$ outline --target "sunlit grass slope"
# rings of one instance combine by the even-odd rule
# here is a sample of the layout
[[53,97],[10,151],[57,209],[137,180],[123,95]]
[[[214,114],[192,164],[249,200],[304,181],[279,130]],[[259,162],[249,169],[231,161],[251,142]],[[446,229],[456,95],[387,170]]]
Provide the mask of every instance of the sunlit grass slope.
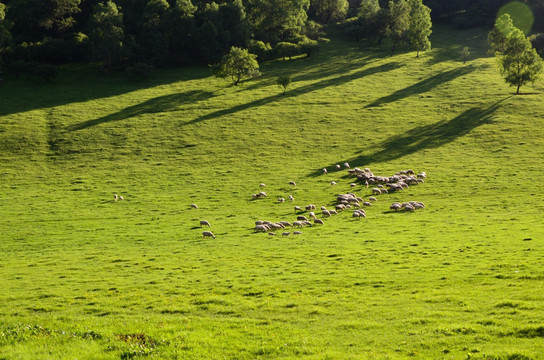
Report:
[[[494,60],[486,55],[485,30],[460,32],[440,27],[433,32],[433,49],[416,58],[412,51],[389,57],[387,48],[332,39],[316,57],[261,65],[263,76],[235,87],[210,76],[206,67],[159,71],[147,82],[127,82],[122,75],[107,78],[84,69],[67,68],[52,85],[20,80],[5,81],[0,93],[0,359],[544,359],[544,239],[542,181],[543,173],[544,80],[521,89],[524,94],[516,97],[499,75]],[[303,235],[282,237],[253,232],[255,220],[295,220],[294,206],[313,204],[332,208],[338,193],[354,192],[365,199],[372,194],[364,185],[349,186],[355,180],[333,166],[348,161],[352,166],[367,167],[380,176],[407,169],[427,172],[425,183],[394,194],[381,194],[364,219],[355,220],[348,211],[324,220],[325,225],[302,229]],[[390,213],[390,203],[422,200],[427,208],[413,213]],[[285,96],[275,82],[276,76],[291,74],[294,80]],[[208,220],[217,239],[203,238],[199,220]],[[469,45],[472,55],[465,65],[460,60],[460,50]],[[264,190],[269,196],[253,201],[252,194]],[[296,201],[276,202],[291,193]],[[112,201],[115,193],[124,196],[125,201]]]

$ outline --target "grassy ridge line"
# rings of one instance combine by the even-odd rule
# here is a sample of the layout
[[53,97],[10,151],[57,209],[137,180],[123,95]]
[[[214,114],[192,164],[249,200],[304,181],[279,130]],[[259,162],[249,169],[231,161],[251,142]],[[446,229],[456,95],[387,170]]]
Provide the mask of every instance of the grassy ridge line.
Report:
[[[390,59],[378,55],[371,60],[357,48],[331,44],[318,58],[302,61],[266,65],[269,76],[233,89],[214,79],[185,80],[90,101],[39,108],[23,114],[54,121],[55,131],[50,136],[42,122],[31,124],[34,134],[21,130],[21,136],[38,136],[39,151],[8,151],[2,166],[2,208],[2,253],[9,254],[1,269],[7,291],[1,298],[3,323],[43,324],[52,329],[92,329],[106,337],[102,340],[75,340],[68,347],[62,337],[30,337],[6,348],[1,356],[47,358],[45,349],[66,358],[77,352],[112,359],[127,350],[114,334],[143,332],[168,342],[154,350],[150,357],[219,358],[221,354],[241,358],[269,357],[306,358],[410,357],[435,358],[446,353],[461,358],[468,352],[493,354],[526,353],[537,359],[541,349],[540,339],[500,335],[541,324],[542,303],[537,291],[542,285],[539,241],[543,233],[537,189],[519,191],[540,177],[542,149],[538,118],[543,109],[538,96],[511,97],[489,59],[477,59],[467,73],[438,50],[417,63],[409,53]],[[343,172],[314,177],[314,170],[346,160],[366,162],[378,174],[389,174],[408,167],[429,172],[429,181],[402,194],[383,196],[365,221],[352,220],[349,213],[329,220],[323,228],[307,229],[301,238],[275,239],[251,233],[255,218],[293,218],[292,204],[277,204],[274,199],[292,192],[298,204],[331,204],[337,193],[351,191]],[[388,214],[388,202],[399,199],[424,200],[429,209],[415,214]],[[284,98],[272,79],[287,69],[301,75]],[[219,241],[202,241],[197,223],[202,217],[211,221]],[[261,201],[249,200],[262,180],[271,196]],[[183,97],[210,93],[205,100],[189,103]],[[114,191],[127,196],[124,203],[111,201]],[[55,152],[49,148],[50,140],[61,140]],[[9,122],[21,114],[13,112],[1,119]],[[187,206],[196,201],[202,208],[196,213]],[[288,189],[288,180],[297,180],[297,189]],[[118,88],[94,92],[123,93]],[[500,101],[489,117],[484,112]],[[368,196],[366,188],[355,192]],[[9,132],[21,123],[11,123]]]

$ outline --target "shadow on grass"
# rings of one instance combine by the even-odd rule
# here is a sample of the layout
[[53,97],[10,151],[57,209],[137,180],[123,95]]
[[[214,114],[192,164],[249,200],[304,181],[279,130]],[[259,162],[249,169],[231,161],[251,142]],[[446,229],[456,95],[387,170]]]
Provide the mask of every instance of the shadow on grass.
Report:
[[477,68],[474,66],[465,66],[453,70],[445,71],[418,82],[403,89],[396,91],[389,95],[380,98],[365,106],[365,108],[373,107],[397,101],[410,96],[426,92],[440,85],[453,80],[458,77],[472,72]]
[[145,114],[165,112],[174,110],[183,104],[206,100],[214,96],[212,92],[202,91],[195,91],[197,90],[181,93],[171,94],[150,99],[139,104],[128,107],[118,112],[99,118],[90,120],[68,127],[67,130],[72,131],[76,131],[81,130],[104,123],[114,122]]
[[278,100],[302,95],[324,88],[332,86],[338,86],[343,84],[360,78],[378,73],[390,71],[401,67],[401,64],[394,62],[365,69],[330,79],[323,80],[288,91],[285,95],[281,93],[273,95],[247,103],[238,105],[230,108],[216,111],[209,114],[198,117],[184,124],[187,125],[198,123],[202,121],[213,119],[224,116],[234,114],[238,112],[272,103]]
[[65,105],[70,103],[85,102],[90,100],[110,97],[180,81],[184,81],[204,78],[210,76],[208,67],[196,66],[179,69],[165,69],[153,75],[147,80],[137,81],[129,81],[124,73],[116,73],[108,77],[93,67],[87,66],[74,66],[73,68],[62,70],[57,78],[50,84],[43,82],[35,83],[30,80],[8,78],[0,88],[0,99],[4,100],[4,105],[0,106],[0,116]]
[[[360,167],[373,163],[378,163],[391,161],[422,150],[436,148],[443,146],[468,133],[479,126],[486,124],[491,123],[494,114],[500,107],[501,103],[512,96],[509,96],[501,100],[486,108],[475,107],[467,110],[451,120],[444,120],[433,124],[417,127],[409,130],[403,134],[394,136],[374,146],[375,150],[368,155],[361,155],[350,159],[338,161],[339,164],[347,161],[350,165]],[[309,175],[316,176],[323,174],[322,170],[317,170]],[[336,163],[327,165],[327,168],[334,168]],[[365,152],[366,148],[361,153]]]

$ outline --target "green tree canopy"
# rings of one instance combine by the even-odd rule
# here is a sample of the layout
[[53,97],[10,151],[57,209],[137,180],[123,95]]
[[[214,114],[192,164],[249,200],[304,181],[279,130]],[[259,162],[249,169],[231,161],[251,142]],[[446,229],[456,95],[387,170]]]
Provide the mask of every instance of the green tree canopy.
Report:
[[388,22],[386,26],[386,36],[392,41],[392,47],[391,56],[393,56],[396,48],[407,41],[407,34],[410,28],[410,4],[405,0],[397,0],[393,1],[389,1],[389,11]]
[[231,78],[235,86],[244,78],[250,78],[258,76],[260,74],[259,69],[259,65],[256,59],[257,56],[249,53],[247,49],[238,48],[233,46],[228,54],[224,55],[220,63],[214,67],[214,76],[222,78]]
[[532,83],[538,79],[544,68],[544,62],[533,47],[530,41],[520,29],[516,28],[507,36],[503,51],[496,53],[499,64],[501,74],[507,83],[517,87],[516,94],[519,94],[520,87],[528,83]]
[[337,21],[343,19],[346,15],[349,8],[349,2],[346,0],[311,0],[310,10],[315,14],[316,18],[320,21],[324,23],[328,23],[332,21]]
[[307,11],[310,4],[310,0],[247,0],[246,6],[252,30],[256,39],[275,44],[281,41],[289,40],[293,37],[300,34],[302,31],[307,19]]
[[432,32],[431,12],[431,9],[423,4],[422,0],[408,0],[410,7],[410,16],[408,34],[408,40],[411,48],[417,51],[417,57],[419,57],[419,52],[431,49],[431,44],[429,40],[429,37]]
[[116,60],[120,57],[123,46],[124,33],[123,26],[123,15],[119,10],[114,2],[110,0],[106,2],[97,4],[95,7],[91,22],[91,27],[90,38],[93,44],[93,48],[96,57],[103,61],[103,66],[108,73]]

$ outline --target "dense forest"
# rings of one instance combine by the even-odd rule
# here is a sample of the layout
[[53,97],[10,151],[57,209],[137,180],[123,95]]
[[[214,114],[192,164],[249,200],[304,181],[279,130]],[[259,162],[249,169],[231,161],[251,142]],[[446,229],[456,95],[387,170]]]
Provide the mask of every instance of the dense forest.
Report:
[[[318,51],[320,40],[326,40],[326,29],[334,24],[345,36],[356,40],[389,38],[395,45],[394,23],[399,21],[402,10],[398,3],[421,3],[421,0],[348,0],[107,0],[0,0],[0,65],[4,72],[17,75],[34,72],[47,79],[54,76],[56,65],[89,61],[100,63],[105,71],[130,68],[141,70],[144,75],[150,68],[194,63],[213,64],[233,46],[249,49],[261,61],[301,54],[311,55]],[[459,28],[482,26],[491,28],[501,7],[508,0],[424,0],[423,4],[430,9],[433,23],[450,23]],[[544,2],[537,0],[524,0],[532,10],[535,19],[544,18]],[[543,36],[536,33],[544,31],[544,24],[536,22],[532,28],[534,43],[542,42]],[[400,38],[408,44],[410,39]]]

